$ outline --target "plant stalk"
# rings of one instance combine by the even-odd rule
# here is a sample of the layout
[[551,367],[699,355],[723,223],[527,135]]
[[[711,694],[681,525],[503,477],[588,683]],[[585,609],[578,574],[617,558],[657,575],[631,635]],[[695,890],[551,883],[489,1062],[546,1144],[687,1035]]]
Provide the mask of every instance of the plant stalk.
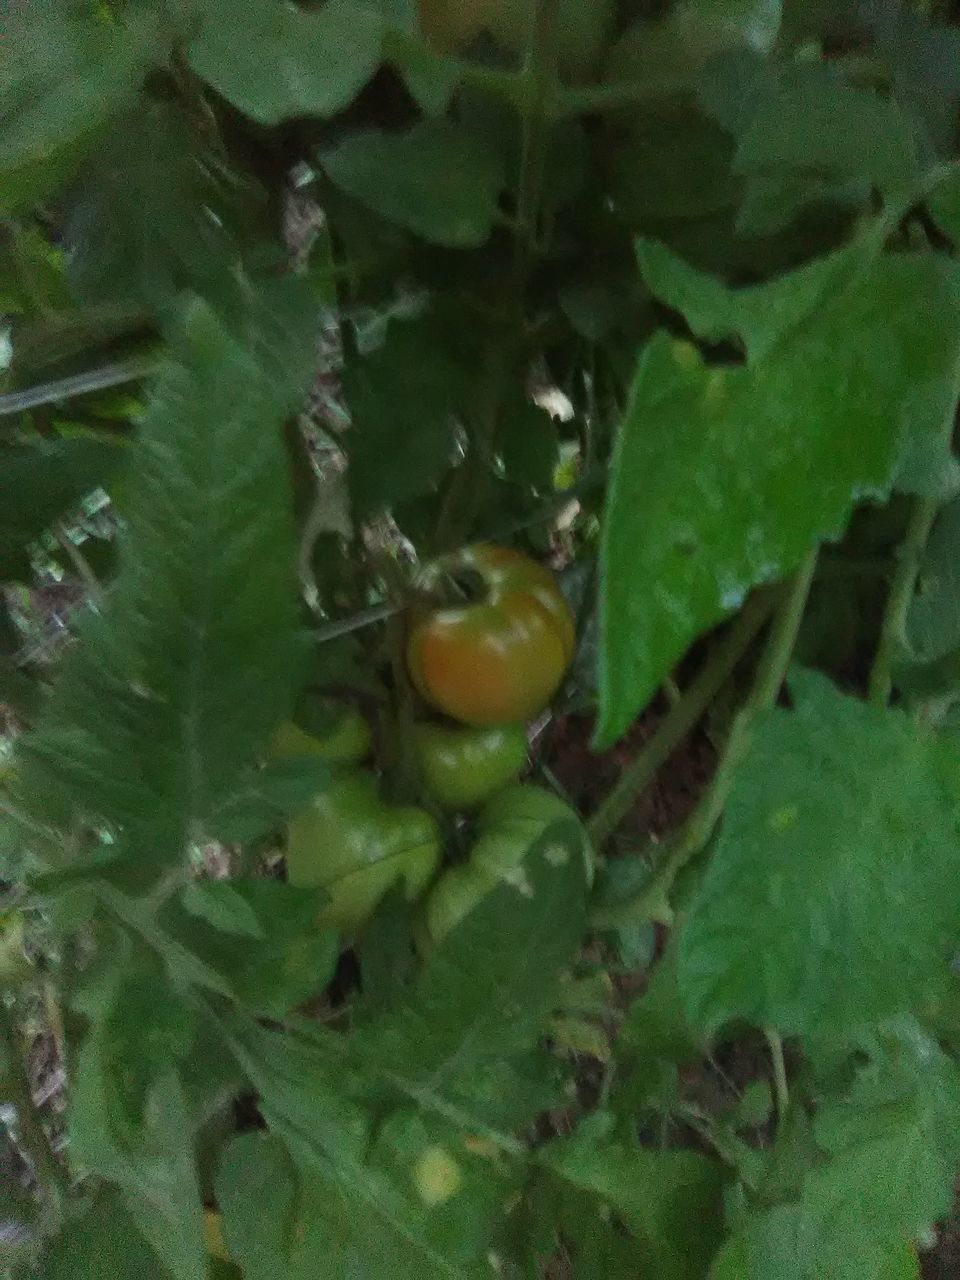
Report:
[[710,839],[723,811],[737,772],[750,746],[757,717],[774,705],[789,666],[816,566],[817,551],[814,547],[791,579],[787,592],[777,610],[749,697],[735,719],[713,780],[688,822],[671,845],[669,855],[650,883],[635,896],[613,906],[596,910],[590,917],[594,925],[604,927],[643,922],[655,918],[662,912],[667,895],[681,869],[702,851]]
[[768,594],[754,596],[731,627],[713,656],[663,719],[656,732],[626,769],[587,824],[588,835],[598,848],[614,831],[627,815],[636,798],[650,783],[663,763],[668,759],[702,716],[768,619],[775,603]]
[[868,698],[871,704],[881,707],[887,706],[893,689],[893,668],[898,655],[907,648],[906,631],[907,617],[914,592],[921,559],[939,509],[939,502],[928,498],[918,498],[915,502],[899,554],[886,604],[879,642],[869,679]]

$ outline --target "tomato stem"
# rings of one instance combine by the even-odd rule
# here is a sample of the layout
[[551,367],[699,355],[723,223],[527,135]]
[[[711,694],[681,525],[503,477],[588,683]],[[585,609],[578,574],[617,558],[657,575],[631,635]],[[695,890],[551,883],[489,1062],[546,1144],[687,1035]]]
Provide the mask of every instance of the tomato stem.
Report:
[[592,840],[598,847],[612,834],[629,812],[636,798],[650,783],[663,763],[669,758],[693,728],[715,697],[768,619],[775,605],[776,597],[764,592],[753,597],[730,628],[716,652],[664,718],[653,736],[623,772],[617,782],[588,822],[587,827]]
[[764,1033],[770,1051],[778,1132],[782,1129],[789,1106],[789,1092],[782,1038],[773,1028],[767,1028]]
[[906,629],[907,617],[914,592],[922,554],[929,538],[939,507],[938,501],[927,498],[918,498],[914,504],[904,539],[899,549],[897,562],[886,604],[878,646],[869,679],[868,696],[871,704],[884,708],[888,704],[893,687],[893,667],[897,657],[907,649]]
[[516,105],[521,117],[521,152],[516,198],[513,267],[505,283],[502,323],[496,325],[487,347],[483,384],[472,421],[470,453],[451,479],[442,502],[433,540],[434,551],[441,552],[457,547],[471,533],[489,485],[487,458],[493,451],[508,384],[521,350],[524,325],[524,301],[532,261],[538,249],[544,170],[551,119],[551,107],[557,93],[556,66],[556,41],[559,0],[536,0],[530,40],[522,70],[516,79],[520,92]]
[[791,579],[786,594],[778,607],[750,694],[734,721],[714,777],[690,819],[670,844],[668,856],[651,881],[635,896],[613,906],[595,911],[591,917],[593,925],[606,926],[638,922],[660,917],[664,912],[667,895],[679,871],[701,852],[710,839],[722,814],[737,772],[750,746],[757,717],[774,706],[791,660],[817,562],[817,550],[815,546]]

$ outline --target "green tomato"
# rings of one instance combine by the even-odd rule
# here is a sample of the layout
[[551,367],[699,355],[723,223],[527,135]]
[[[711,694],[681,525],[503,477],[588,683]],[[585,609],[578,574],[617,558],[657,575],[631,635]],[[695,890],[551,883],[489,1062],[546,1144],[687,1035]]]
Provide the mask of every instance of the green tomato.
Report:
[[330,764],[358,764],[369,754],[372,746],[372,734],[369,722],[353,707],[338,707],[332,719],[329,731],[321,735],[311,734],[292,721],[283,722],[274,732],[269,747],[269,755],[276,760],[308,756],[318,758]]
[[[485,806],[478,819],[476,839],[466,863],[448,870],[433,887],[426,901],[421,942],[436,943],[452,929],[490,892],[518,871],[531,847],[549,826],[559,820],[573,820],[579,824],[579,815],[554,794],[534,786],[516,785],[502,791]],[[581,849],[588,881],[593,879],[593,854],[585,830],[581,827]]]
[[399,884],[409,902],[419,897],[432,879],[440,859],[442,845],[438,826],[432,815],[419,808],[386,805],[380,798],[374,774],[358,770],[335,780],[309,807],[289,820],[287,831],[287,870],[290,883],[303,887],[324,887],[331,898],[318,915],[318,923],[347,932],[363,924],[392,886]]
[[452,810],[471,809],[483,803],[514,779],[527,761],[527,740],[525,730],[517,725],[486,729],[422,723],[414,727],[414,742],[420,774],[427,794],[441,808]]

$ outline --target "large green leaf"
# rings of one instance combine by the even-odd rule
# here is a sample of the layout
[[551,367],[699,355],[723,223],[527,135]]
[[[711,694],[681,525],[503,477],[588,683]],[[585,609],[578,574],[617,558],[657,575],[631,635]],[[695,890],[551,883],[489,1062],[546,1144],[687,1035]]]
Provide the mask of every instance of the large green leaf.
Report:
[[151,63],[164,50],[157,20],[143,7],[124,14],[123,21],[105,21],[92,15],[81,18],[68,14],[56,0],[33,0],[28,4],[12,6],[4,19],[4,56],[0,64],[0,207],[6,211],[28,205],[62,182],[81,161],[101,128],[137,91]]
[[78,1165],[119,1186],[134,1224],[163,1261],[174,1280],[206,1280],[206,1259],[201,1226],[200,1197],[196,1179],[189,1122],[183,1094],[175,1072],[159,1061],[149,1088],[146,1106],[138,1123],[131,1122],[118,1103],[114,1090],[113,1042],[106,1028],[98,1028],[85,1042],[78,1055],[68,1123],[71,1152]]
[[347,106],[375,71],[381,59],[381,22],[371,6],[352,0],[331,0],[320,9],[308,10],[281,0],[241,0],[226,7],[218,0],[201,0],[201,28],[187,49],[192,69],[215,88],[230,102],[259,123],[276,124],[286,119],[307,115],[330,116]]
[[574,1137],[549,1144],[538,1158],[554,1175],[577,1188],[581,1194],[607,1205],[647,1247],[646,1267],[637,1268],[640,1275],[647,1268],[661,1280],[699,1280],[721,1239],[723,1219],[722,1196],[723,1173],[720,1165],[695,1152],[656,1152],[619,1141],[607,1132],[610,1117],[598,1113],[585,1122]]
[[[334,1280],[350,1280],[360,1274],[378,1280],[448,1277],[477,1274],[504,1199],[514,1184],[512,1175],[475,1131],[463,1130],[438,1115],[404,1106],[394,1110],[384,1084],[354,1069],[340,1037],[311,1036],[309,1041],[249,1029],[243,1032],[239,1055],[259,1093],[261,1110],[277,1140],[237,1141],[222,1163],[216,1187],[229,1247],[252,1280],[265,1280],[278,1274],[304,1280],[320,1272]],[[265,1200],[266,1211],[251,1219],[247,1187],[265,1184],[275,1188]],[[259,1171],[265,1155],[270,1169]]]
[[680,944],[680,986],[693,1023],[711,1032],[737,1016],[784,1032],[847,1040],[859,1026],[923,1006],[945,983],[947,947],[960,925],[957,751],[895,711],[880,710],[839,694],[823,677],[808,674],[794,681],[795,711],[775,710],[760,720],[750,752],[735,781],[716,848],[683,927]]
[[738,295],[661,251],[640,250],[654,286],[674,304],[683,306],[694,328],[708,336],[740,334],[748,351],[746,366],[707,366],[690,345],[656,334],[642,356],[615,450],[602,541],[600,708],[597,743],[605,746],[620,736],[694,638],[738,605],[751,587],[790,572],[813,541],[841,533],[854,501],[887,494],[900,468],[947,472],[947,425],[955,400],[960,331],[960,307],[952,268],[930,257],[886,256],[870,261],[881,241],[875,228],[839,255]]
[[585,885],[580,832],[575,824],[557,824],[531,846],[516,884],[503,884],[481,901],[431,953],[419,982],[398,1010],[356,1036],[357,1051],[368,1065],[387,1071],[396,1088],[443,1115],[452,1106],[475,1124],[510,1129],[533,1117],[539,1103],[549,1100],[542,1079],[542,1065],[533,1048],[556,996],[561,969],[570,962],[585,930]]
[[35,734],[21,745],[24,803],[51,820],[58,812],[64,821],[76,810],[111,823],[147,870],[182,852],[241,787],[260,743],[292,700],[297,664],[296,600],[292,520],[281,425],[291,390],[267,372],[227,334],[212,313],[198,303],[190,313],[179,351],[162,371],[130,460],[133,472],[126,503],[128,519],[117,582],[102,614],[90,615]]
[[410,321],[392,321],[387,328],[383,344],[364,357],[351,361],[346,367],[344,385],[351,416],[349,485],[356,514],[360,518],[433,490],[449,466],[456,426],[455,415],[463,404],[465,388],[470,385],[470,367],[451,342],[451,334],[441,318],[429,314]]
[[285,1017],[291,1009],[322,991],[333,975],[337,954],[337,936],[316,926],[316,917],[327,896],[321,891],[307,891],[270,879],[253,878],[194,884],[166,907],[160,921],[168,932],[223,977],[238,1001],[256,1014],[279,1019]]
[[119,1192],[112,1188],[100,1194],[80,1217],[68,1219],[64,1229],[48,1247],[35,1274],[36,1280],[124,1280],[166,1280],[170,1273],[161,1266],[160,1260],[136,1229]]
[[107,483],[124,455],[124,450],[111,442],[80,438],[67,440],[0,440],[0,579],[22,579],[30,574],[29,545],[61,517],[67,515],[91,491]]
[[782,169],[809,170],[841,180],[861,180],[886,192],[909,191],[920,175],[916,144],[908,120],[894,100],[871,89],[854,88],[844,83],[827,67],[806,68],[763,93],[746,129],[741,133],[734,161],[735,171],[747,174],[770,174]]
[[[209,296],[234,284],[231,272],[240,256],[228,232],[226,190],[217,181],[187,122],[166,104],[145,102],[137,112],[127,114],[100,147],[94,160],[85,166],[71,209],[68,232],[71,249],[69,275],[83,299],[96,303],[120,302],[156,310],[173,302],[180,291],[189,288]],[[256,204],[256,191],[249,188],[244,195],[251,206]]]
[[817,1280],[828,1275],[832,1280],[915,1280],[920,1274],[912,1242],[949,1210],[960,1149],[957,1138],[960,1109],[960,1077],[955,1064],[906,1020],[893,1038],[860,1069],[847,1094],[822,1099],[813,1125],[821,1150],[815,1163],[801,1179],[795,1200],[749,1214],[725,1247],[710,1274],[716,1280]]
[[341,189],[380,216],[436,244],[451,248],[472,248],[485,243],[497,221],[499,196],[505,180],[501,158],[470,132],[447,121],[424,120],[405,133],[367,131],[350,135],[333,151],[322,157],[327,174]]

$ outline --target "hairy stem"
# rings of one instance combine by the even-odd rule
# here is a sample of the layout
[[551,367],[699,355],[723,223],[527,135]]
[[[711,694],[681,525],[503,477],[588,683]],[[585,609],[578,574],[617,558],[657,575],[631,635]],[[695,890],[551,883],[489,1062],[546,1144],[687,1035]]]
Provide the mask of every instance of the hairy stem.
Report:
[[814,548],[791,579],[788,590],[776,613],[749,697],[735,719],[712,782],[686,825],[671,844],[667,858],[650,883],[635,896],[611,907],[596,909],[591,918],[594,925],[605,926],[646,921],[662,913],[667,895],[677,875],[707,844],[723,811],[737,772],[749,748],[757,716],[774,705],[790,662],[816,565],[817,552]]
[[491,336],[484,358],[485,372],[484,383],[473,418],[469,455],[451,478],[440,511],[432,543],[435,553],[452,549],[470,535],[489,486],[489,456],[494,447],[505,396],[522,344],[524,299],[539,232],[544,166],[550,126],[550,108],[556,92],[556,31],[559,0],[536,0],[530,40],[523,69],[518,78],[520,93],[517,104],[521,117],[521,154],[517,187],[513,268],[505,282],[504,319]]
[[776,1109],[778,1130],[782,1128],[789,1106],[789,1093],[782,1039],[776,1031],[768,1028],[765,1034],[771,1057],[775,1103]]
[[601,845],[627,815],[635,799],[650,783],[659,769],[693,728],[755,638],[771,613],[774,602],[768,594],[753,597],[734,623],[709,661],[661,722],[656,732],[626,769],[586,825],[594,845]]
[[884,614],[878,646],[869,679],[868,690],[869,701],[876,706],[885,707],[889,701],[893,686],[893,667],[898,654],[906,648],[906,628],[907,616],[914,592],[921,558],[939,508],[938,502],[928,498],[918,498],[915,502],[905,536],[900,548]]

